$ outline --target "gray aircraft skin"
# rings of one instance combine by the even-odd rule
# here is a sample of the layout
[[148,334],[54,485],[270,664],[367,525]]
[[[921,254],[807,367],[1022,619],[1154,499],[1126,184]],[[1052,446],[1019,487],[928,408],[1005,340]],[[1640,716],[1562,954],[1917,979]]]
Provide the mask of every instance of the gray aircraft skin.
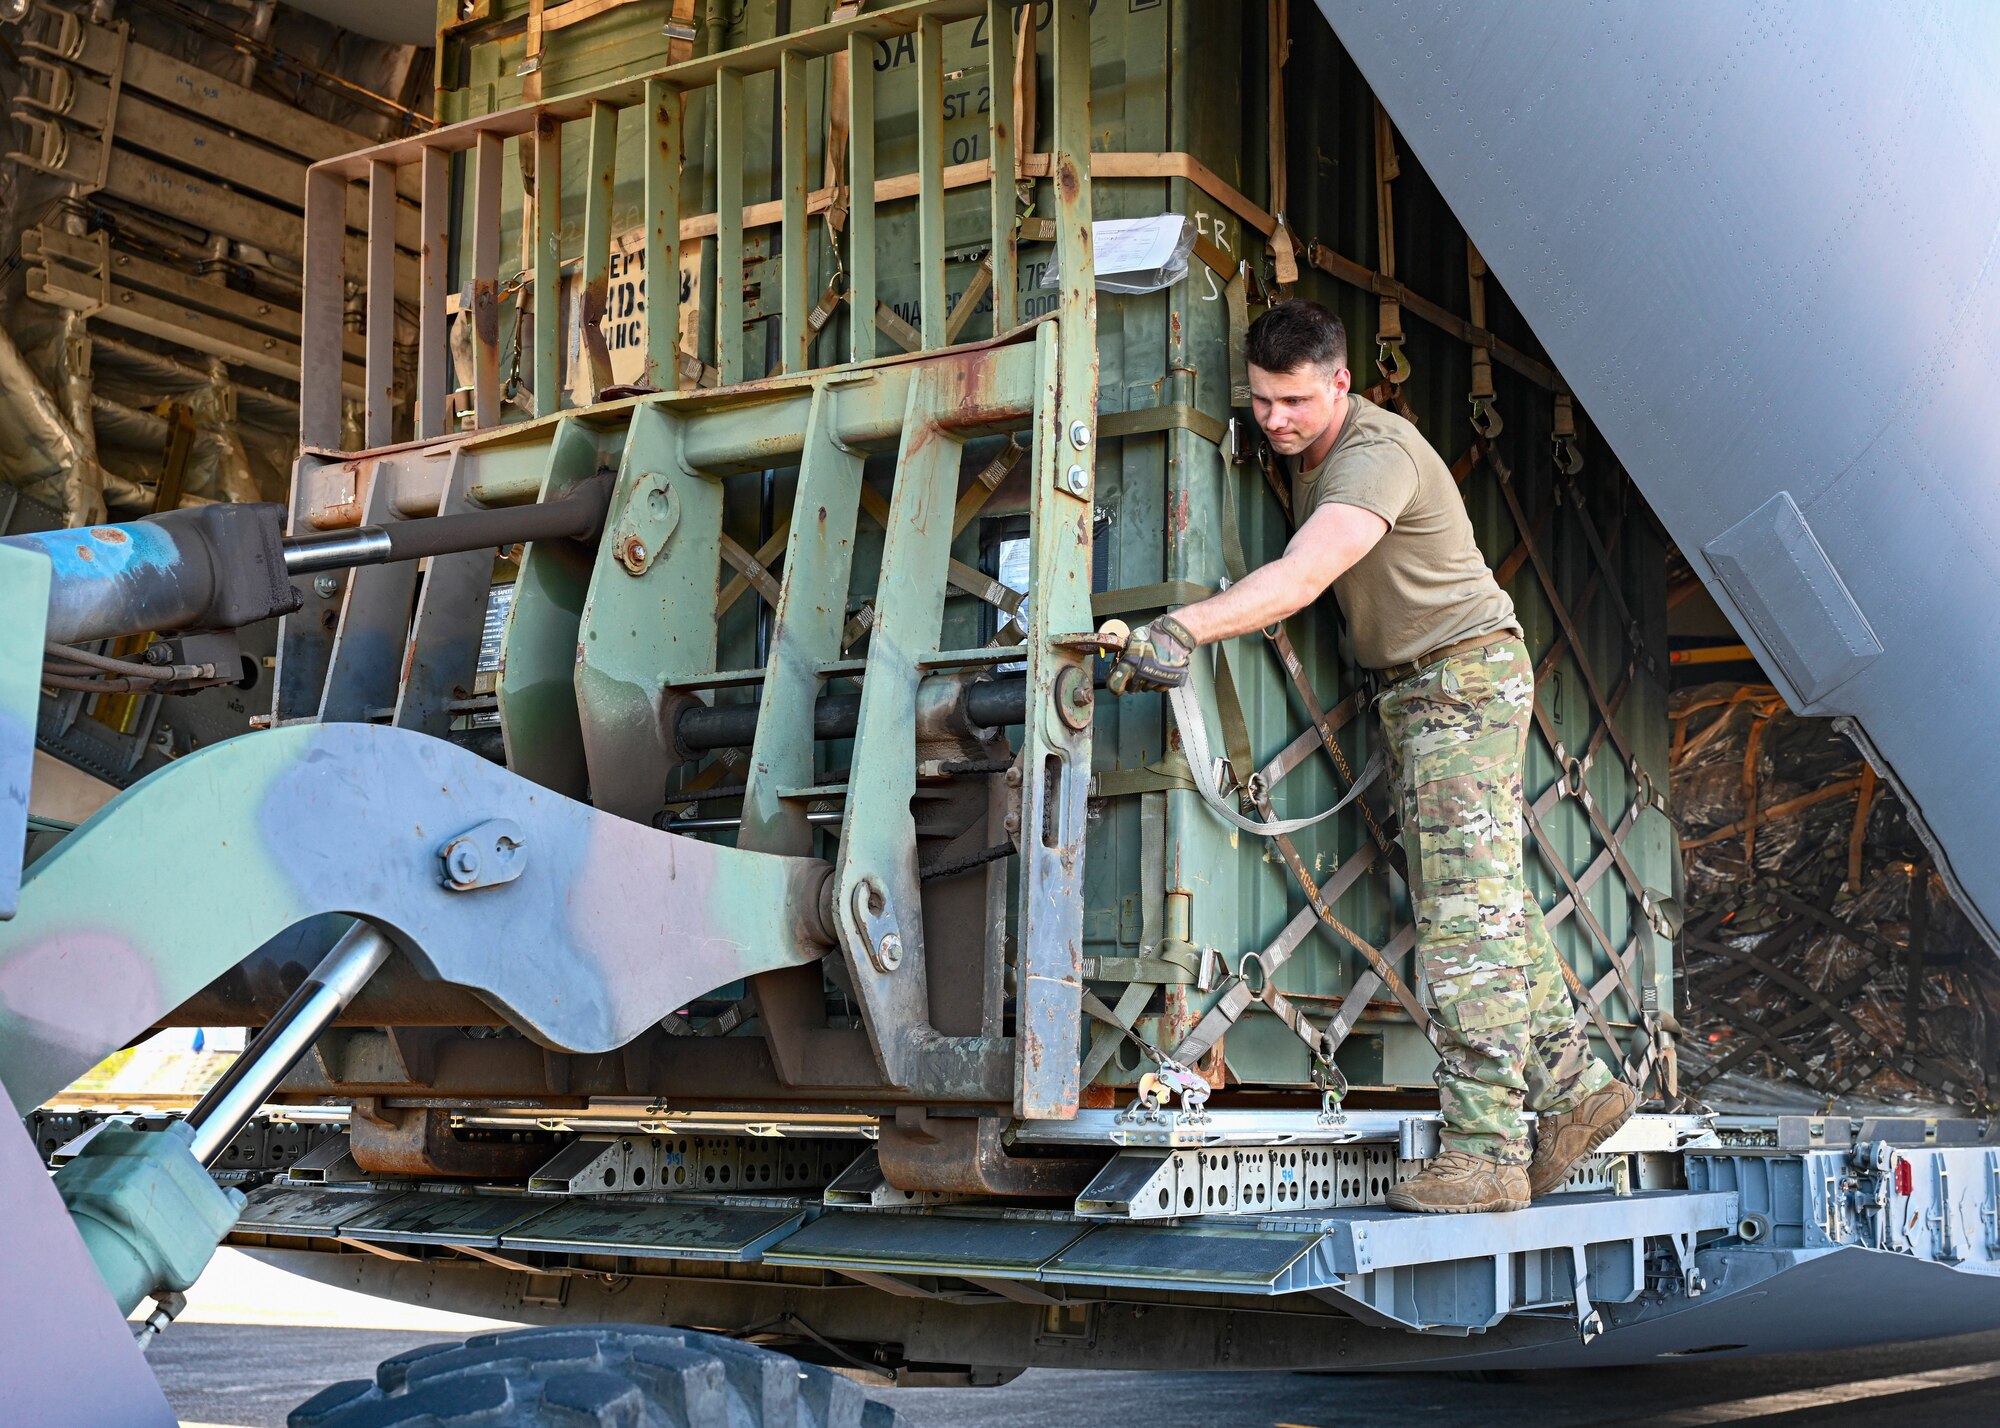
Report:
[[2000,338],[2000,8],[1975,2],[1882,9],[1826,0],[1769,0],[1756,4],[1530,6],[1421,0],[1320,0],[1321,8],[1417,157],[1695,569],[1798,713],[1835,716],[1904,799],[1964,908],[1990,941],[2000,917],[2000,839],[1993,838],[2000,667],[1992,641],[2000,611],[2000,498],[1992,412]]

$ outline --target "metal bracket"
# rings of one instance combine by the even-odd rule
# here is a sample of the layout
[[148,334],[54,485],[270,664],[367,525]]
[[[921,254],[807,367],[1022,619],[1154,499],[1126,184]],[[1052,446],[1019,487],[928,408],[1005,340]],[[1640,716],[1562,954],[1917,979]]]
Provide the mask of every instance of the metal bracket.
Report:
[[1586,1248],[1581,1245],[1572,1245],[1570,1249],[1572,1265],[1572,1278],[1577,1324],[1580,1342],[1587,1347],[1604,1330],[1603,1318],[1591,1303],[1588,1290],[1588,1270]]
[[823,1202],[829,1206],[855,1206],[867,1208],[889,1208],[946,1203],[957,1197],[938,1192],[901,1190],[889,1183],[882,1171],[878,1151],[872,1146],[857,1156],[853,1162],[827,1185],[823,1193]]
[[1687,1298],[1700,1297],[1707,1287],[1705,1278],[1696,1267],[1695,1259],[1696,1235],[1692,1232],[1676,1232],[1667,1237],[1677,1261]]
[[519,825],[510,819],[495,819],[484,822],[446,842],[438,851],[441,883],[449,889],[462,892],[509,883],[520,876],[526,865],[525,835]]
[[855,924],[863,939],[871,961],[878,971],[885,973],[894,972],[903,960],[904,944],[892,903],[880,881],[872,876],[866,876],[854,886],[851,903]]
[[101,135],[98,172],[92,187],[93,191],[102,189],[108,182],[113,146],[116,141],[116,128],[127,56],[130,45],[130,24],[121,20],[116,27],[118,35],[118,51],[107,80],[108,90],[106,108]]
[[679,522],[680,508],[673,488],[665,474],[649,472],[638,477],[613,536],[613,550],[622,567],[633,576],[643,575],[667,544]]

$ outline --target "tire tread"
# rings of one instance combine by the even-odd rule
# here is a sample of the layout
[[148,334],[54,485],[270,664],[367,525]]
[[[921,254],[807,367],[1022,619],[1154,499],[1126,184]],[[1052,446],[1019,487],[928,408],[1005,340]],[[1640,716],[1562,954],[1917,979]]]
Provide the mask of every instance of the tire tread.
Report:
[[291,1412],[288,1428],[539,1428],[543,1425],[598,1425],[602,1428],[894,1428],[895,1413],[845,1377],[772,1351],[699,1331],[647,1325],[545,1327],[477,1334],[458,1344],[426,1345],[382,1361],[373,1380],[336,1383]]

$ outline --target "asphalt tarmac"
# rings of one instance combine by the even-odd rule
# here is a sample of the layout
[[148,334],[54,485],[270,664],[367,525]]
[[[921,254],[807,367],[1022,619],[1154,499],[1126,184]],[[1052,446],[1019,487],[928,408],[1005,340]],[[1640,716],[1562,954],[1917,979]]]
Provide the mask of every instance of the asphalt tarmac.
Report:
[[[1094,1428],[1345,1428],[1434,1424],[1458,1428],[1572,1428],[1616,1424],[1632,1428],[1686,1428],[1719,1423],[1990,1425],[2000,1421],[2000,1332],[1923,1343],[1754,1359],[1694,1361],[1653,1367],[1506,1375],[1388,1374],[1350,1375],[1033,1371],[998,1389],[869,1389],[897,1408],[903,1428],[1037,1428],[1087,1424]],[[283,1428],[288,1410],[333,1381],[370,1376],[377,1361],[403,1350],[479,1331],[487,1322],[371,1299],[299,1280],[233,1251],[225,1251],[193,1294],[188,1315],[157,1340],[148,1357],[184,1425]]]

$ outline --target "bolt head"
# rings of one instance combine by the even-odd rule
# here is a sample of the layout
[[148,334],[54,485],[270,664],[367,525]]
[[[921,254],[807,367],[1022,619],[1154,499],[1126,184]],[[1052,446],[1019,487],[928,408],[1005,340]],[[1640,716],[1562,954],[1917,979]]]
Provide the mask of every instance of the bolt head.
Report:
[[332,572],[321,572],[314,577],[313,587],[316,594],[323,599],[332,599],[339,593],[341,586],[340,578]]
[[1069,439],[1073,447],[1080,451],[1085,449],[1089,446],[1091,438],[1090,427],[1080,419],[1072,422],[1069,428]]
[[1057,672],[1053,693],[1057,714],[1063,724],[1073,731],[1081,731],[1089,726],[1094,698],[1090,673],[1082,666],[1066,665]]
[[455,879],[462,881],[469,881],[478,875],[481,861],[477,847],[468,841],[462,841],[453,845],[448,854],[448,868]]
[[879,944],[879,959],[884,968],[891,969],[899,965],[902,958],[903,950],[902,940],[899,933],[891,932],[884,935]]
[[1083,467],[1077,464],[1072,464],[1068,469],[1066,476],[1067,489],[1074,494],[1081,496],[1088,490],[1088,477]]
[[617,558],[630,574],[637,575],[644,573],[651,559],[651,553],[643,541],[637,535],[627,534],[618,541],[616,550]]

